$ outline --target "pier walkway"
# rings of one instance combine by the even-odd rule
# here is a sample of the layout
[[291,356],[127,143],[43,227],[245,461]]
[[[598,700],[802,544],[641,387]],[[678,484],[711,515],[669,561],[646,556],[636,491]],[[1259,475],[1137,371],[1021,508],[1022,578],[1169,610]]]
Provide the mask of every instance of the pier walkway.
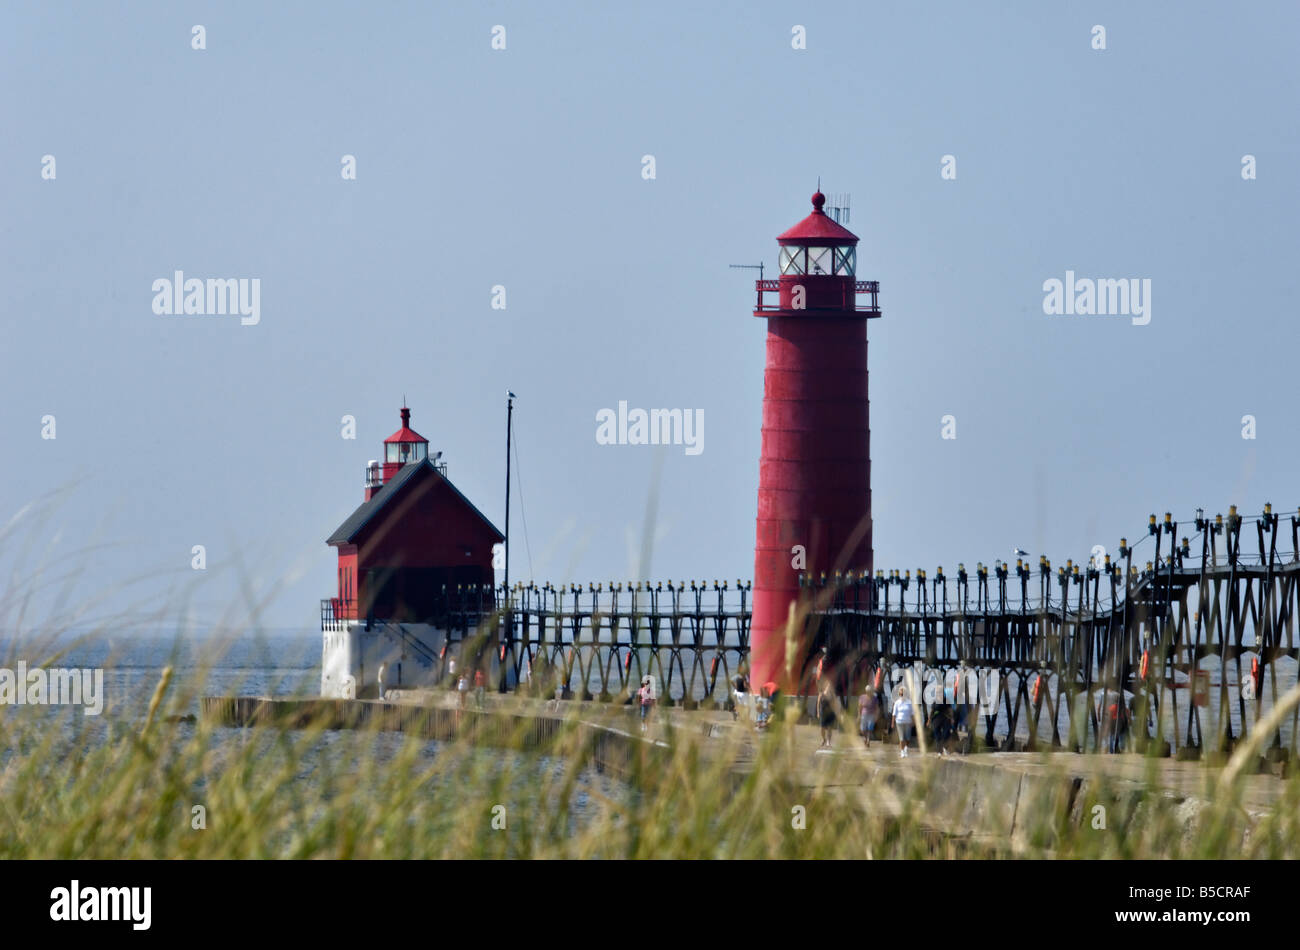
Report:
[[[854,732],[837,731],[831,750],[819,750],[820,732],[815,725],[792,724],[763,735],[723,710],[656,708],[648,732],[642,736],[634,706],[578,700],[555,702],[509,694],[486,695],[483,708],[459,709],[456,694],[446,691],[390,692],[386,701],[204,697],[201,704],[204,720],[222,726],[305,726],[324,717],[330,727],[395,730],[440,740],[463,738],[487,746],[531,746],[544,753],[547,742],[574,726],[590,739],[596,768],[627,778],[633,756],[672,755],[669,739],[690,738],[713,766],[724,765],[738,782],[754,770],[760,743],[789,743],[775,760],[791,789],[822,790],[834,788],[855,798],[864,809],[893,818],[920,807],[922,823],[940,835],[995,842],[1013,854],[1051,853],[1024,833],[1031,815],[1040,827],[1044,808],[1060,824],[1090,821],[1094,793],[1102,789],[1106,801],[1128,815],[1147,799],[1175,813],[1189,836],[1194,834],[1198,816],[1212,796],[1220,768],[1206,761],[1184,761],[1131,754],[1105,755],[1054,751],[977,753],[968,755],[923,754],[914,744],[907,758],[899,758],[896,742],[876,741],[868,751]],[[1248,816],[1267,814],[1283,794],[1287,763],[1261,760],[1259,773],[1243,777],[1241,807]]]

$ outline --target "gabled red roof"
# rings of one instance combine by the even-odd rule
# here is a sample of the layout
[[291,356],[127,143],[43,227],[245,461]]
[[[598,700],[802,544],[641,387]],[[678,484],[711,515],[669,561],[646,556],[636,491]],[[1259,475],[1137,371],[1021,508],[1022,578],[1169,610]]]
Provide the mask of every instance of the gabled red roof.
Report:
[[835,246],[854,245],[858,244],[858,237],[821,211],[826,197],[819,191],[812,196],[814,211],[795,226],[777,236],[778,245],[831,245]]
[[327,540],[328,545],[355,543],[361,532],[389,503],[392,499],[423,478],[431,477],[439,481],[453,492],[456,499],[473,513],[497,542],[504,541],[504,536],[469,499],[433,466],[432,462],[426,458],[417,463],[407,464],[368,501],[361,504]]
[[392,435],[384,440],[384,444],[393,443],[402,443],[419,442],[427,444],[428,440],[409,428],[410,412],[409,408],[403,406],[401,413],[402,427]]

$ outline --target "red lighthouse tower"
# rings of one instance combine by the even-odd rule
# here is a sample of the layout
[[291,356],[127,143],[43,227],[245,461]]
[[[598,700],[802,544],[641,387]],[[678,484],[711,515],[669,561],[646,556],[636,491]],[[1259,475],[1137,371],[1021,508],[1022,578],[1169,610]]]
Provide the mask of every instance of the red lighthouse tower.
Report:
[[[824,212],[825,196],[819,191],[812,196],[813,213],[777,237],[780,248],[780,279],[758,281],[755,316],[767,319],[767,335],[751,637],[751,682],[758,684],[773,680],[789,693],[798,689],[807,652],[800,627],[796,629],[795,654],[786,657],[786,628],[791,605],[800,599],[799,575],[846,570],[872,572],[872,552],[867,353],[867,319],[880,316],[877,282],[856,280],[856,236]],[[770,305],[765,294],[778,293],[776,305]]]

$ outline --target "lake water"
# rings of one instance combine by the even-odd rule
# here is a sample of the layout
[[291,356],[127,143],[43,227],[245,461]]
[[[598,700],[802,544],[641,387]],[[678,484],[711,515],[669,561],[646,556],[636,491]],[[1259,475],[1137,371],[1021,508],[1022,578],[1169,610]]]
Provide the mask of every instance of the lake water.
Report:
[[[51,661],[56,651],[47,645],[0,640],[0,668],[15,670],[20,659],[30,667],[48,661],[48,668],[102,669],[104,705],[101,715],[89,716],[76,706],[0,705],[0,769],[37,750],[42,742],[54,736],[53,756],[75,755],[89,744],[101,743],[138,729],[166,667],[174,669],[163,710],[172,715],[198,714],[201,695],[235,695],[314,696],[319,694],[321,645],[319,633],[251,639],[230,643],[150,637],[102,639],[69,645]],[[296,733],[296,782],[320,784],[322,775],[353,772],[364,755],[382,764],[391,761],[412,737],[399,733],[365,733],[335,729],[306,742],[306,733]],[[548,773],[558,778],[566,768],[563,759],[486,748],[475,751],[489,771],[507,770],[515,787],[533,786]],[[217,762],[254,742],[274,754],[275,730],[224,728],[213,729],[210,743]],[[571,821],[581,821],[591,812],[587,787],[614,798],[623,792],[608,776],[588,768],[580,775],[574,791]],[[446,747],[436,740],[420,740],[419,761],[435,759]],[[175,726],[180,744],[194,736],[197,725],[181,721]]]

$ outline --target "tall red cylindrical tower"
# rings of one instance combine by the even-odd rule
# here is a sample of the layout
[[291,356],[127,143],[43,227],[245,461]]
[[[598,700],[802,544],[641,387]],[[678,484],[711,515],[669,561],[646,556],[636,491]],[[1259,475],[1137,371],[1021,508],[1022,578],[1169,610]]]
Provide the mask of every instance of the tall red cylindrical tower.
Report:
[[[786,629],[790,606],[800,599],[799,575],[846,570],[872,572],[872,551],[866,320],[879,316],[877,282],[856,280],[856,236],[823,212],[825,198],[820,191],[813,195],[813,213],[780,236],[780,279],[757,281],[758,300],[754,315],[768,320],[751,633],[751,681],[756,687],[771,679],[787,693],[797,691],[807,650],[801,625],[795,632],[795,651],[787,668]],[[766,293],[779,293],[777,304],[769,306]]]

